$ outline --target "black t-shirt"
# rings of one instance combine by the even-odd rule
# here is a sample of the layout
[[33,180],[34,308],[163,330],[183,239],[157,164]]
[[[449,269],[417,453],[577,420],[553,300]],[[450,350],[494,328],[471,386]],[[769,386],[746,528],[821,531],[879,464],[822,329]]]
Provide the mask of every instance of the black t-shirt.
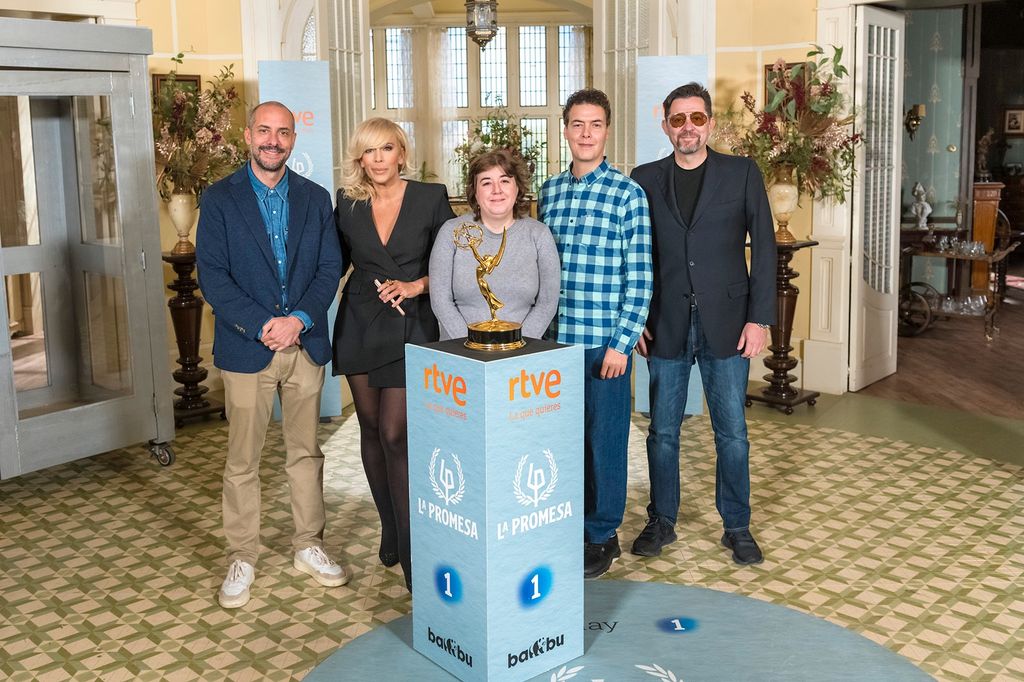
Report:
[[687,226],[691,223],[693,215],[701,189],[704,176],[705,162],[696,168],[691,170],[684,169],[673,163],[674,170],[674,186],[677,204],[681,215]]

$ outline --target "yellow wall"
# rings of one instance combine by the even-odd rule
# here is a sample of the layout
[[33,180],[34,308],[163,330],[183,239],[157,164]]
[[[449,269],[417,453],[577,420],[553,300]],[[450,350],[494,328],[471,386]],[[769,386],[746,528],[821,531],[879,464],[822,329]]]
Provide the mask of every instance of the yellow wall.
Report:
[[[138,25],[152,29],[154,54],[149,61],[150,74],[165,73],[175,69],[181,74],[199,75],[204,83],[219,74],[222,68],[233,64],[237,87],[242,88],[242,61],[241,0],[219,0],[212,2],[197,0],[139,0],[137,4]],[[161,201],[160,214],[161,248],[165,251],[170,250],[178,239],[164,206]],[[201,338],[202,345],[208,347],[213,337],[213,319],[208,306],[204,311]],[[168,284],[176,277],[170,267],[164,264],[164,279]],[[170,57],[180,52],[185,53],[183,64],[179,65],[173,62]],[[244,124],[244,107],[240,107],[236,123],[241,128]],[[203,365],[208,367],[213,364],[208,352],[202,352],[204,359]],[[172,332],[169,336],[170,348],[176,348]],[[168,313],[168,330],[173,329]]]
[[[816,40],[816,0],[717,0],[715,111],[741,110],[740,96],[747,90],[756,96],[759,105],[763,105],[763,68],[781,58],[789,62],[804,61],[812,43]],[[810,250],[804,248],[793,257],[792,267],[801,274],[793,283],[804,293],[798,299],[793,332],[794,337],[804,339],[809,336],[810,284]],[[812,231],[811,201],[805,197],[788,227],[798,239],[806,239]],[[801,354],[802,349],[797,348],[796,353]]]

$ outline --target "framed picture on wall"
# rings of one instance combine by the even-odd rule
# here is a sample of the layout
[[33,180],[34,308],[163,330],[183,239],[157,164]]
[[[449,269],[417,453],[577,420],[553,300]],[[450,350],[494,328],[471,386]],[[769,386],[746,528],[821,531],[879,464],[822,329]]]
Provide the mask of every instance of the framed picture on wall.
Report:
[[[201,89],[201,78],[199,75],[175,74],[175,82],[186,89],[192,89],[198,93]],[[152,93],[154,98],[156,97],[164,83],[169,79],[171,74],[167,73],[154,73],[152,76]]]
[[1024,136],[1024,106],[1017,108],[1006,108],[1004,114],[1003,134],[1006,136]]
[[[763,102],[762,106],[769,104],[769,84],[773,76],[773,71],[775,63],[764,65],[764,79]],[[806,65],[806,62],[785,62],[785,70],[788,75],[794,67]],[[807,74],[806,69],[801,69],[797,76],[797,80],[806,85],[807,79]]]

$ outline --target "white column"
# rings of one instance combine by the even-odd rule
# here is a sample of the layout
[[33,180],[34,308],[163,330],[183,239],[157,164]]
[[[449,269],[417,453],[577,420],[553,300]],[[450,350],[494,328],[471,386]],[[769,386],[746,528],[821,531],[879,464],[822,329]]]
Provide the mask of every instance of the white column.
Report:
[[654,56],[693,55],[706,55],[708,62],[708,82],[703,85],[712,91],[715,78],[716,34],[716,22],[717,0],[650,0],[649,18],[650,22],[650,44],[647,55]]
[[627,174],[635,164],[635,139],[636,57],[649,54],[650,7],[653,0],[594,0],[594,27],[593,34],[594,56],[594,86],[608,94],[612,109],[612,123],[606,151],[609,162]]
[[262,60],[281,60],[281,43],[280,28],[282,19],[277,0],[242,0],[241,5],[242,39],[242,77],[249,106],[253,106],[260,101],[258,95],[258,62]]
[[340,165],[344,157],[345,144],[357,125],[367,116],[369,99],[369,8],[368,0],[321,0],[327,7],[323,29],[326,35],[327,55],[330,65],[332,88],[332,112],[335,146],[335,185],[340,184]]

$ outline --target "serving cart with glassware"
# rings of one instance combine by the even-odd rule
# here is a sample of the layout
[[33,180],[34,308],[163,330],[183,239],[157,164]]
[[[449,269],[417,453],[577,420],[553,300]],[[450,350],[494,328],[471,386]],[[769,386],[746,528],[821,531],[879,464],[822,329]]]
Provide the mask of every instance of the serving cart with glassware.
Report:
[[[1018,240],[1003,246],[997,242],[996,248],[987,251],[984,242],[960,239],[955,232],[936,238],[907,243],[901,248],[901,272],[904,283],[901,288],[899,302],[899,332],[901,336],[915,336],[927,330],[939,318],[953,318],[962,317],[983,319],[986,339],[991,341],[998,332],[997,315],[1003,296],[1003,290],[997,277],[990,276],[1006,258],[1020,244]],[[911,261],[914,256],[946,259],[950,267],[950,287],[944,296],[930,283],[911,280]],[[986,286],[978,288],[972,286],[971,275],[973,263],[985,263],[989,274],[985,279]]]

